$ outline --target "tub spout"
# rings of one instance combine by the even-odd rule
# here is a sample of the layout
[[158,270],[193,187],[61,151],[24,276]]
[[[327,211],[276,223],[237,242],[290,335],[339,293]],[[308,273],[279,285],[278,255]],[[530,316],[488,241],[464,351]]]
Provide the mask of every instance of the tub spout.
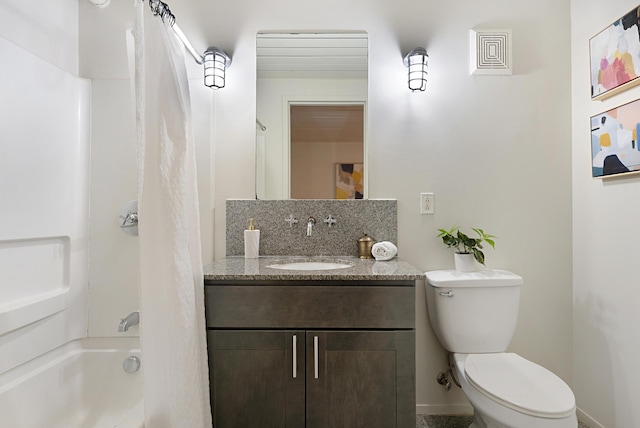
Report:
[[140,316],[139,311],[135,311],[125,317],[125,318],[121,319],[118,327],[118,331],[120,332],[124,332],[128,331],[131,326],[139,324],[140,318]]

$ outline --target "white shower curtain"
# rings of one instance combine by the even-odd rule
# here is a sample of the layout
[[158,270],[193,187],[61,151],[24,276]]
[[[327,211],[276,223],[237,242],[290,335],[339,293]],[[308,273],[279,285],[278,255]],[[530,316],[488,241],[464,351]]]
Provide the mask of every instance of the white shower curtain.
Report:
[[136,21],[134,30],[136,113],[139,167],[138,180],[139,236],[141,268],[140,301],[145,421],[146,428],[208,428],[212,426],[210,408],[203,284],[196,175],[195,150],[191,130],[190,101],[183,46],[168,25],[150,12],[140,0],[136,0]]

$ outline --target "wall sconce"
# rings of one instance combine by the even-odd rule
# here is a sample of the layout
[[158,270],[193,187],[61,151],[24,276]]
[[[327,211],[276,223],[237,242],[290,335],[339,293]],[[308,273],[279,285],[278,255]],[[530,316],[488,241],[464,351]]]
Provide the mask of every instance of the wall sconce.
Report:
[[411,91],[425,91],[427,80],[427,74],[428,56],[426,50],[420,47],[411,50],[403,59],[404,64],[408,69],[408,86]]
[[231,64],[231,59],[225,52],[218,48],[214,47],[208,47],[203,56],[204,74],[204,82],[207,87],[217,89],[225,87],[225,78],[226,68]]

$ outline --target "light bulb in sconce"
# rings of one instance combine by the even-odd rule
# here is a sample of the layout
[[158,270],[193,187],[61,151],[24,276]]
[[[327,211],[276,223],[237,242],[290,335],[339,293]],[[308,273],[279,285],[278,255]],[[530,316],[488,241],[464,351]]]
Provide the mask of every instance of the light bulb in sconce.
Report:
[[206,86],[216,89],[225,87],[226,73],[226,68],[231,64],[231,59],[225,52],[218,48],[214,47],[208,47],[203,56],[204,76],[204,82]]
[[408,70],[408,86],[411,91],[426,91],[427,76],[428,56],[426,50],[420,47],[412,49],[404,58],[403,61]]

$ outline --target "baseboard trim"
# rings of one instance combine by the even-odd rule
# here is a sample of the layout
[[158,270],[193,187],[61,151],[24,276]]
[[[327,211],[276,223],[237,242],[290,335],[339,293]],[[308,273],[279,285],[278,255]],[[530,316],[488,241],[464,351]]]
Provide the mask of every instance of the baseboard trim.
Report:
[[577,407],[576,411],[578,419],[583,422],[587,424],[589,427],[594,428],[605,428],[605,427],[594,419],[580,408],[578,407]]
[[[471,405],[462,404],[454,405],[436,405],[418,404],[416,407],[416,415],[469,415],[473,414],[473,409]],[[576,413],[579,420],[585,423],[591,428],[605,428],[605,427],[577,406]]]
[[[416,407],[416,414],[421,415],[469,415],[473,414],[473,410],[471,406],[467,404],[447,405],[437,405],[418,404]],[[598,428],[597,426],[592,428]]]
[[[469,405],[464,404],[452,405],[434,405],[418,404],[416,407],[416,415],[469,415],[473,414],[473,408]],[[578,419],[586,424],[591,428],[606,428],[579,407],[578,406],[576,410]]]

